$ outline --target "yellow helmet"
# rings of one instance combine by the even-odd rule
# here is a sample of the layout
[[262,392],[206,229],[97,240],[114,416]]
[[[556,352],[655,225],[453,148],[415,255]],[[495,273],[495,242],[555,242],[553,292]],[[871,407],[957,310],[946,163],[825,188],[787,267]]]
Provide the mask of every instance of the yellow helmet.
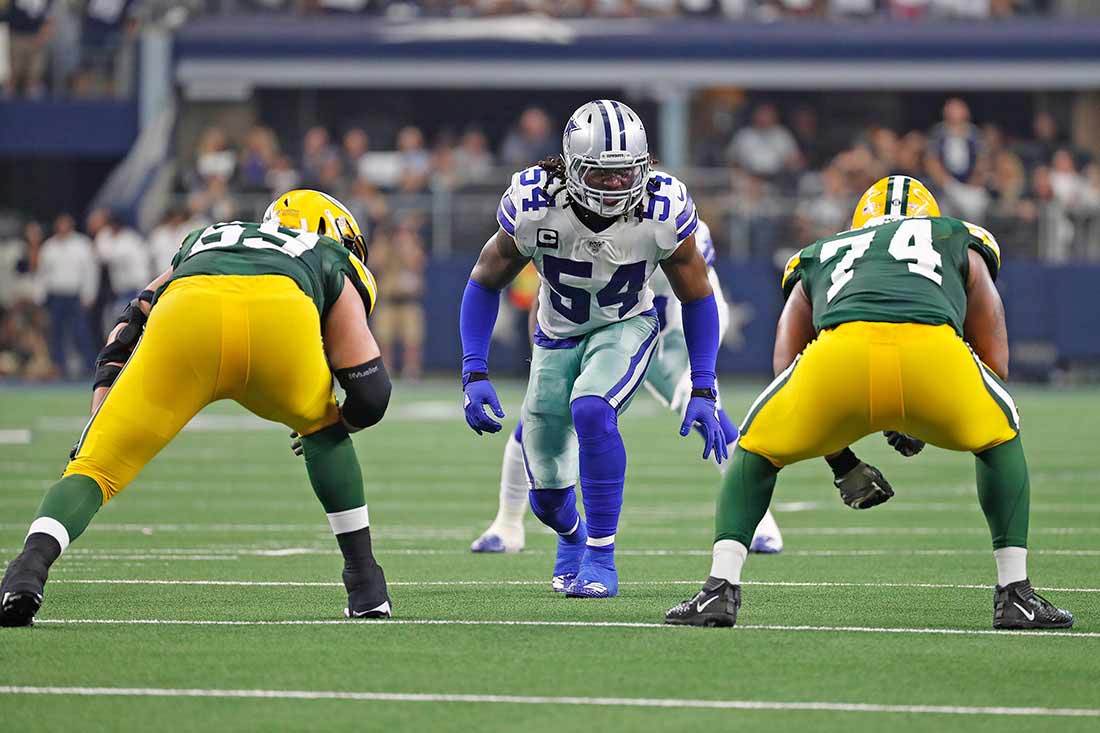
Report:
[[917,179],[902,175],[895,175],[880,179],[865,191],[857,204],[852,220],[852,228],[857,229],[867,226],[869,221],[882,217],[899,217],[940,216],[940,209],[934,197],[926,186]]
[[367,248],[366,241],[354,217],[346,207],[333,197],[319,191],[307,189],[295,189],[278,196],[269,206],[263,216],[263,221],[277,221],[280,226],[306,232],[312,232],[339,241],[358,259],[365,264],[367,260]]

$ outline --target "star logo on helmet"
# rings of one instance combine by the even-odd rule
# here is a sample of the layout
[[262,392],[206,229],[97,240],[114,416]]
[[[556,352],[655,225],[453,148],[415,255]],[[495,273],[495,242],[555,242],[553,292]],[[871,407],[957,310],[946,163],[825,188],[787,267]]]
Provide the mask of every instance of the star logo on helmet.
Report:
[[573,132],[581,129],[574,119],[571,118],[568,123],[562,136],[567,136]]

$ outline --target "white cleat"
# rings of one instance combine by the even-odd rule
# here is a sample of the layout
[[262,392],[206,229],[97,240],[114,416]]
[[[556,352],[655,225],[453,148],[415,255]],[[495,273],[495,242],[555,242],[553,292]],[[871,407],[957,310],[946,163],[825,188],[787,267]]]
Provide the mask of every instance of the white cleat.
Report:
[[504,527],[495,523],[472,543],[470,548],[472,553],[513,553],[523,551],[525,542],[525,534],[523,526],[513,527]]
[[769,509],[757,526],[749,548],[750,552],[762,554],[776,554],[781,552],[783,548],[783,539],[777,524]]

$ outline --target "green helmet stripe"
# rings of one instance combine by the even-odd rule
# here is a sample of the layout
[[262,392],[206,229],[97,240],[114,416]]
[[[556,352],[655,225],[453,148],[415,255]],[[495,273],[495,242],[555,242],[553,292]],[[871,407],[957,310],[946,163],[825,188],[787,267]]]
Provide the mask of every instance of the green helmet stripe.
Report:
[[900,213],[903,216],[907,215],[908,207],[908,197],[912,180],[910,177],[904,177],[904,183],[902,188]]

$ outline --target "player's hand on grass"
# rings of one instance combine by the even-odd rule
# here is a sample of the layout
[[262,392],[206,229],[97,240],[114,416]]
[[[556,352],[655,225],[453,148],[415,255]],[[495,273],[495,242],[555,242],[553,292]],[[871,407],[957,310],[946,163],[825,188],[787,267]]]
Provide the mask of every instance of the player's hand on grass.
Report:
[[506,415],[500,405],[499,400],[487,374],[474,372],[463,375],[464,402],[464,411],[467,424],[480,436],[483,432],[496,433],[502,429],[502,425],[487,414],[485,408],[488,407],[497,418],[502,418]]
[[880,470],[875,467],[860,461],[857,465],[841,478],[835,479],[834,483],[837,487],[845,504],[854,509],[867,509],[882,504],[894,496],[894,491]]
[[297,456],[302,456],[304,451],[301,436],[295,431],[290,432],[290,438],[292,439],[291,446],[292,453]]
[[926,444],[924,441],[910,435],[896,431],[884,431],[888,444],[905,457],[911,457],[916,455],[922,451]]
[[680,431],[680,436],[687,436],[691,430],[693,425],[698,425],[704,439],[704,449],[701,457],[706,461],[713,452],[718,463],[721,463],[728,458],[728,449],[725,435],[718,418],[716,400],[710,397],[698,396],[692,396],[687,405]]

